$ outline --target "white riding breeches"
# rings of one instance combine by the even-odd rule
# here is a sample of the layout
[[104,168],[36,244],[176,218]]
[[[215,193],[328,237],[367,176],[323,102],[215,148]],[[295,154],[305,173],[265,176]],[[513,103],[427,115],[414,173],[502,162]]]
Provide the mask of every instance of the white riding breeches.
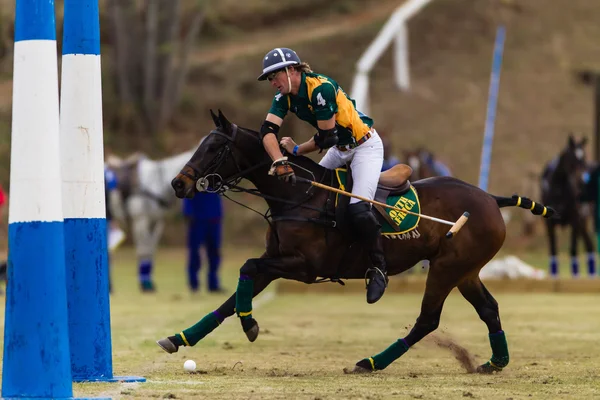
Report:
[[[342,167],[349,163],[351,167],[353,183],[352,194],[364,197],[370,200],[374,200],[375,195],[382,167],[384,151],[382,142],[375,129],[371,129],[371,136],[367,141],[352,149],[346,151],[342,151],[335,147],[330,148],[319,163],[322,166],[329,169],[334,169]],[[353,196],[350,201],[351,204],[361,201]]]

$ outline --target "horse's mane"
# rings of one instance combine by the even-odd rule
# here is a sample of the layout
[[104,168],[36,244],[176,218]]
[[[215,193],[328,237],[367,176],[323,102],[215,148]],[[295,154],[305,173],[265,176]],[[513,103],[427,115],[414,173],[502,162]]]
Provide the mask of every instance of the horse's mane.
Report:
[[[302,155],[300,156],[295,156],[286,152],[284,155],[288,157],[288,161],[293,164],[296,164],[314,173],[316,178],[319,179],[327,169],[323,167],[316,162],[310,158]],[[238,126],[238,129],[241,129],[254,136],[259,137],[259,132],[249,128]],[[263,158],[269,157],[263,146],[262,148]],[[299,170],[295,170],[296,173],[300,172]]]

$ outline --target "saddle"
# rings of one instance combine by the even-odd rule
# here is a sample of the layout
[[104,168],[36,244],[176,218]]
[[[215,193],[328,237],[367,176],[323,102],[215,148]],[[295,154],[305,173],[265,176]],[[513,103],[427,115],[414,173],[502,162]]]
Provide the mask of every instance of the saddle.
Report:
[[[375,196],[375,200],[382,203],[386,203],[386,199],[390,196],[400,196],[405,194],[411,189],[411,185],[408,179],[412,173],[412,168],[404,164],[398,164],[393,167],[381,173]],[[347,208],[350,202],[350,197],[341,195],[337,195],[335,211],[336,226],[345,231],[348,226],[346,219],[346,214]],[[396,229],[397,225],[393,222],[388,214],[383,207],[374,204],[374,208],[377,212],[375,214],[380,223],[387,222]],[[340,185],[340,189],[350,192],[352,189],[353,183],[351,170],[349,166],[346,175],[346,181],[345,185]]]

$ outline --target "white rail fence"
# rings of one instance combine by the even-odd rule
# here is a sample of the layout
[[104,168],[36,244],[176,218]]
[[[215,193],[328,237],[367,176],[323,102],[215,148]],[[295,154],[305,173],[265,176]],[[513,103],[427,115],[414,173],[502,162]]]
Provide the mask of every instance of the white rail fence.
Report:
[[410,87],[409,64],[408,33],[407,22],[411,17],[417,13],[432,0],[409,0],[395,10],[394,12],[375,39],[363,54],[357,63],[357,70],[354,79],[351,93],[351,97],[355,99],[357,105],[357,109],[367,114],[369,113],[369,73],[384,52],[394,40],[394,50],[395,78],[398,88],[403,91],[408,91]]

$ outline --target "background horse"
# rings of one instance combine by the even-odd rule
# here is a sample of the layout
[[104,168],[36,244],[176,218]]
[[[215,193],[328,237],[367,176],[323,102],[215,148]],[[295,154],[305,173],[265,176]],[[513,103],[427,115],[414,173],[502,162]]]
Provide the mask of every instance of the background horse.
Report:
[[109,163],[109,167],[117,174],[117,189],[111,193],[110,202],[115,217],[123,223],[129,222],[130,230],[132,234],[137,256],[140,287],[143,292],[152,292],[156,289],[152,277],[154,257],[164,228],[164,219],[166,211],[174,204],[176,199],[172,191],[170,183],[172,176],[176,174],[191,156],[194,151],[190,151],[160,160],[151,160],[142,155],[137,156],[124,161],[114,160]]
[[[333,279],[363,279],[369,264],[366,249],[362,246],[360,237],[352,237],[333,224],[335,197],[333,193],[313,188],[306,184],[291,185],[267,174],[272,161],[264,149],[258,133],[232,124],[219,111],[219,116],[212,115],[216,126],[172,183],[178,197],[193,197],[198,187],[222,192],[229,189],[249,191],[237,185],[241,179],[248,179],[257,189],[249,192],[265,198],[270,210],[271,220],[264,254],[259,258],[250,259],[242,266],[237,291],[220,307],[190,328],[156,342],[168,353],[176,352],[181,345],[193,345],[213,330],[226,318],[236,313],[249,340],[254,342],[259,332],[258,325],[252,314],[252,299],[274,280],[279,278],[292,279],[312,284],[320,277]],[[384,240],[384,249],[389,275],[399,274],[424,259],[431,261],[420,314],[414,326],[406,337],[398,340],[380,354],[358,361],[354,372],[368,372],[383,369],[407,351],[412,346],[438,327],[444,301],[455,286],[471,304],[489,329],[492,359],[478,368],[479,372],[499,371],[508,364],[509,356],[496,301],[485,287],[478,276],[481,269],[500,249],[505,239],[506,230],[499,207],[516,205],[519,200],[522,207],[530,207],[535,214],[550,215],[554,212],[525,198],[495,197],[467,183],[451,177],[439,177],[415,182],[414,187],[418,191],[422,213],[454,221],[466,210],[471,214],[470,220],[452,240],[445,239],[448,227],[425,219],[418,223],[419,234],[405,240]],[[299,176],[336,186],[335,172],[324,168],[307,158],[287,155]],[[394,169],[382,174],[388,186],[393,184]],[[394,185],[403,184],[397,180]]]
[[446,165],[435,157],[431,152],[423,148],[419,148],[415,150],[404,150],[404,161],[413,169],[413,173],[411,176],[414,181],[436,176],[452,176],[451,172],[447,165]]
[[546,224],[549,242],[550,258],[550,274],[554,277],[558,276],[557,242],[556,237],[556,226],[571,226],[571,241],[570,245],[571,265],[571,272],[574,277],[579,276],[578,248],[578,239],[580,235],[583,239],[587,254],[588,275],[595,276],[595,256],[594,245],[589,234],[586,220],[590,213],[588,205],[584,203],[582,198],[584,185],[584,177],[588,169],[584,149],[587,139],[576,142],[571,133],[568,139],[567,145],[560,154],[548,163],[543,170],[541,181],[542,195],[542,201],[555,209],[561,218],[546,220]]

